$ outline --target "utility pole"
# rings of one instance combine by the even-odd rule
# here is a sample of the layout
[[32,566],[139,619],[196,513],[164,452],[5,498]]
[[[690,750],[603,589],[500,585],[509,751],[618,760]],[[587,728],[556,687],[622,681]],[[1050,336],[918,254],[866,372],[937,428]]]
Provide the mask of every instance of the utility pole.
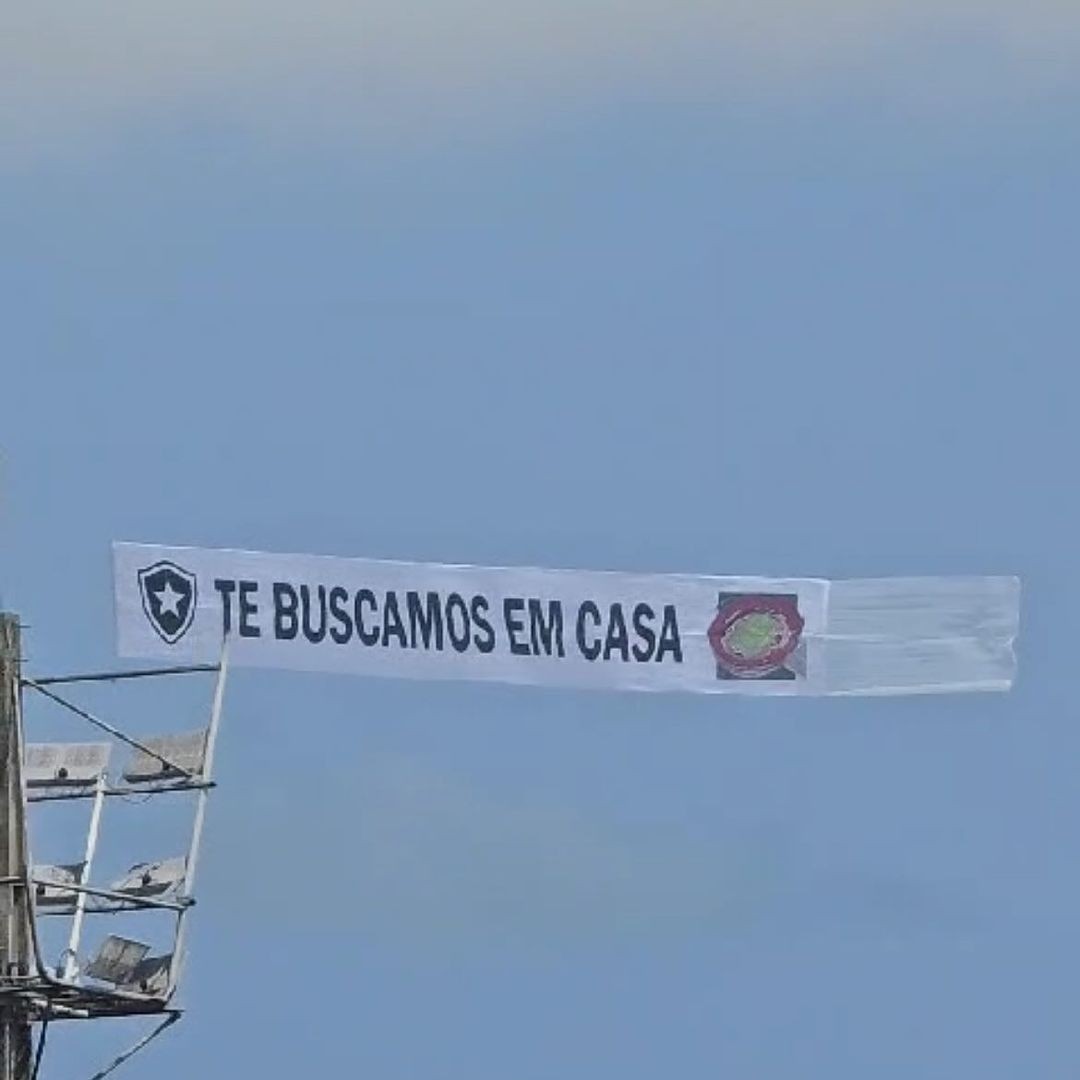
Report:
[[25,988],[31,967],[28,913],[25,816],[21,776],[20,699],[20,630],[17,616],[0,612],[0,1053],[0,1080],[30,1080],[32,1063],[30,1022],[21,995],[11,992],[17,988]]

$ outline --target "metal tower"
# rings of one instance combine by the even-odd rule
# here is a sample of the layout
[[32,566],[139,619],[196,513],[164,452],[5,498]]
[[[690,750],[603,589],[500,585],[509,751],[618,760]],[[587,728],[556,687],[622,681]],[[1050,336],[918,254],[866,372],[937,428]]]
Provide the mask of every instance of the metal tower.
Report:
[[[35,678],[22,676],[19,625],[16,616],[0,613],[0,846],[0,1080],[37,1080],[50,1023],[144,1016],[158,1021],[138,1042],[92,1076],[97,1080],[111,1073],[181,1016],[174,1002],[182,970],[195,878],[209,795],[214,786],[213,765],[227,673],[225,649],[219,664]],[[122,681],[208,671],[215,676],[209,718],[197,729],[175,734],[137,738],[68,700],[56,687],[71,684]],[[187,812],[186,849],[136,863],[114,881],[98,882],[94,869],[109,809],[115,800],[141,804],[168,800]],[[39,694],[107,737],[96,742],[34,743],[25,739],[22,703],[26,690]],[[35,815],[54,804],[86,807],[77,844],[69,835],[70,856],[66,861],[39,865],[31,857]],[[87,927],[99,916],[121,917],[124,934],[108,933],[90,950],[84,948]],[[143,942],[139,920],[157,918],[157,947]],[[109,767],[114,748],[129,754],[119,771]],[[56,955],[49,954],[48,937],[56,942]]]

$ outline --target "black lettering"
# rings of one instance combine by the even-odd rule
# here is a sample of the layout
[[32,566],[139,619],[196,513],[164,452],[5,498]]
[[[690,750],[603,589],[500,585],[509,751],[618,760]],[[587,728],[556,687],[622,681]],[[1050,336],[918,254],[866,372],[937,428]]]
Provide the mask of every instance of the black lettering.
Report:
[[242,581],[238,582],[239,590],[239,633],[241,637],[261,637],[260,627],[252,621],[258,615],[258,605],[252,600],[248,598],[258,591],[258,583],[253,581]]
[[435,649],[441,651],[443,647],[443,621],[439,593],[429,591],[426,596],[426,610],[422,603],[419,593],[410,590],[406,595],[407,607],[410,629],[410,643],[412,648],[416,649],[418,637],[422,637],[422,642],[425,649],[430,648],[434,636]]
[[540,655],[542,648],[544,655],[551,656],[554,650],[559,657],[565,656],[563,637],[563,618],[561,602],[557,600],[548,601],[546,622],[541,600],[529,598],[528,605],[533,654]]
[[622,660],[626,662],[629,658],[629,648],[628,635],[621,604],[614,603],[610,606],[609,619],[603,653],[603,660],[609,660],[613,652],[618,651]]
[[317,628],[313,625],[311,614],[312,605],[310,591],[308,585],[300,585],[303,629],[305,636],[309,642],[317,644],[325,638],[327,626],[326,588],[322,585],[317,586],[317,592],[319,604],[319,624]]
[[[446,610],[447,629],[453,648],[460,653],[468,650],[470,642],[470,633],[471,629],[469,610],[463,598],[458,593],[451,593],[447,599]],[[460,626],[456,625],[455,614],[460,617]]]
[[354,617],[357,636],[366,646],[373,646],[378,644],[380,639],[380,631],[376,628],[366,630],[363,619],[362,606],[366,603],[370,608],[373,615],[378,616],[378,607],[375,595],[368,589],[364,588],[357,591],[354,602]]
[[665,605],[663,612],[663,619],[660,633],[659,646],[656,653],[655,659],[658,663],[663,660],[666,651],[670,651],[676,663],[683,663],[683,658],[675,605]]
[[331,625],[329,632],[332,639],[339,644],[344,644],[348,642],[353,632],[353,624],[347,610],[343,605],[349,599],[347,590],[339,586],[334,586],[329,593],[329,603],[330,613],[339,625]]
[[576,638],[579,650],[585,659],[595,661],[599,656],[601,649],[601,644],[598,638],[590,643],[586,641],[585,632],[586,615],[592,621],[595,627],[599,627],[601,620],[600,612],[598,607],[592,600],[586,600],[580,605],[576,622]]
[[272,591],[274,610],[274,637],[279,640],[292,640],[297,636],[299,624],[297,616],[298,602],[298,597],[295,589],[289,584],[281,582],[273,582]]
[[493,627],[487,617],[489,606],[488,600],[483,595],[476,595],[472,598],[471,607],[471,616],[473,624],[478,628],[478,632],[474,634],[473,643],[478,651],[485,654],[491,653],[495,647],[495,635]]
[[223,635],[227,637],[231,630],[231,598],[236,586],[236,582],[228,579],[215,579],[214,586],[221,597],[223,621]]
[[640,662],[645,662],[651,659],[656,645],[656,632],[650,624],[655,617],[655,613],[649,605],[644,603],[639,603],[634,608],[632,618],[633,627],[637,636],[644,644],[635,644],[632,649],[633,657]]
[[397,638],[401,648],[408,648],[408,643],[405,628],[400,614],[398,602],[396,595],[393,591],[387,591],[384,603],[382,643],[384,647],[388,646],[391,637]]
[[530,649],[528,644],[517,639],[517,635],[524,632],[524,623],[519,614],[524,611],[525,605],[523,598],[508,597],[504,599],[503,606],[504,621],[506,628],[511,652],[515,655],[530,655]]

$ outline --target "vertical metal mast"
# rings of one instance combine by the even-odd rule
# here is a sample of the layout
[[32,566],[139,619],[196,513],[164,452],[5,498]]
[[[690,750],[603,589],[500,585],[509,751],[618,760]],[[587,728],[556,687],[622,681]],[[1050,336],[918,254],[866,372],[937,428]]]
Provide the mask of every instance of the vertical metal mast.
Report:
[[0,824],[0,1080],[29,1080],[31,1073],[31,1027],[22,999],[11,991],[25,985],[31,967],[28,915],[25,815],[21,769],[20,704],[20,636],[18,618],[14,615],[0,612],[0,813],[2,817]]
[[[213,770],[217,739],[220,726],[228,668],[228,654],[229,642],[227,637],[223,643],[215,684],[210,720],[204,747],[201,775],[203,782],[209,784],[213,782]],[[190,899],[193,891],[198,859],[200,852],[210,787],[205,786],[197,793],[197,803],[189,851],[186,861],[180,896]],[[167,999],[174,995],[186,958],[187,926],[187,907],[182,907],[177,914],[177,926],[173,961],[170,971]]]
[[[101,772],[97,778],[93,804],[82,866],[78,873],[78,885],[88,886],[99,835],[101,819],[104,806],[106,785],[105,772]],[[78,971],[78,958],[83,924],[89,895],[85,892],[78,892],[75,913],[70,930],[68,947],[58,970],[58,975],[63,980],[70,981]]]

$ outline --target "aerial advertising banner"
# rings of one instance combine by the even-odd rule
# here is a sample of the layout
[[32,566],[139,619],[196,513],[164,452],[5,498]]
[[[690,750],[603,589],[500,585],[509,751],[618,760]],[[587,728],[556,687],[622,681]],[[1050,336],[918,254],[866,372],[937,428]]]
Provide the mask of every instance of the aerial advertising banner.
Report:
[[880,694],[1009,689],[1015,674],[1013,642],[1018,630],[1019,581],[1010,577],[893,578],[841,580],[657,574],[466,566],[117,543],[113,546],[118,649],[122,656],[165,659],[177,663],[216,661],[227,637],[231,664],[426,679],[465,679],[605,689],[789,695]]

